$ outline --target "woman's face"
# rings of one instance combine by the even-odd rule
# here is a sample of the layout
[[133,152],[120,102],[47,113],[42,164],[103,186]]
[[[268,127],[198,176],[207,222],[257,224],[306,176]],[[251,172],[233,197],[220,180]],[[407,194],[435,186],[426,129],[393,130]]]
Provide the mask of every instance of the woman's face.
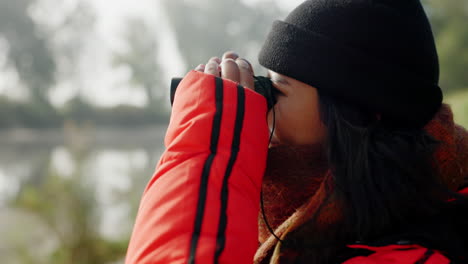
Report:
[[[277,97],[277,102],[274,107],[275,113],[275,128],[272,140],[272,145],[282,144],[293,145],[308,145],[323,142],[325,138],[325,125],[320,121],[319,108],[319,103],[317,89],[309,85],[294,79],[269,70],[268,74],[272,81],[274,86],[281,92]],[[273,128],[273,109],[268,114],[268,121],[271,131]]]

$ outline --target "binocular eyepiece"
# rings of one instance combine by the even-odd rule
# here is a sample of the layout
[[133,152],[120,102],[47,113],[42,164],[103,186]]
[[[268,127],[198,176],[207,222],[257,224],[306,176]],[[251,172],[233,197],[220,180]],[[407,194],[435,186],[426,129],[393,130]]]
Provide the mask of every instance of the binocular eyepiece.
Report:
[[[276,95],[280,92],[273,86],[272,82],[269,78],[261,76],[254,76],[254,90],[258,93],[265,97],[267,101],[268,110],[270,110],[276,103]],[[183,78],[172,78],[170,86],[170,98],[171,106],[172,106],[174,99],[175,93],[180,82],[181,82]]]

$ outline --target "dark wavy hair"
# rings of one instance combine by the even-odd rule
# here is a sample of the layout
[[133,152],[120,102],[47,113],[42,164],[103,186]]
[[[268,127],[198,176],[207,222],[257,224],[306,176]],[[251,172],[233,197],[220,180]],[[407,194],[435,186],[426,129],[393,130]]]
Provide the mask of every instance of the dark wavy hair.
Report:
[[[295,263],[326,263],[337,256],[340,247],[358,241],[370,243],[384,237],[404,233],[408,228],[433,218],[446,209],[448,199],[461,197],[444,186],[438,174],[437,163],[432,156],[439,143],[423,129],[411,129],[399,128],[390,120],[378,113],[342,102],[319,92],[320,116],[327,129],[327,137],[324,147],[327,154],[333,185],[329,192],[328,197],[319,208],[325,208],[327,202],[339,202],[343,218],[334,228],[335,232],[329,238],[324,238],[317,244],[308,244],[303,235],[297,235],[306,230],[312,230],[322,210],[318,210],[306,224],[286,236],[282,242],[285,247],[292,247],[302,252]],[[403,235],[397,239],[404,239]]]
[[431,216],[438,212],[445,204],[445,200],[451,194],[447,188],[443,186],[437,174],[436,162],[432,158],[438,142],[423,129],[410,129],[398,128],[377,113],[341,102],[336,102],[331,97],[320,95],[320,112],[322,121],[327,127],[326,151],[335,185],[334,192],[335,196],[344,203],[345,216],[349,226],[353,228],[357,240],[367,240],[386,232],[392,227],[407,223],[409,219]]

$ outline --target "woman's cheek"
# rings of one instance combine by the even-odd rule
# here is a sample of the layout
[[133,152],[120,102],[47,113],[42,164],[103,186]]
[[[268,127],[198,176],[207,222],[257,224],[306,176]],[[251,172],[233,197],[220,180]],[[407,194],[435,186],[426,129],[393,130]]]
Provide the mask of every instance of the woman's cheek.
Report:
[[296,112],[294,106],[285,103],[278,106],[278,110],[276,114],[277,119],[276,120],[277,124],[276,129],[277,127],[277,135],[276,133],[277,138],[281,143],[290,144],[297,144],[302,136],[303,131],[300,130],[302,125],[297,122],[300,120],[300,114]]
[[303,100],[297,100],[295,104],[289,106],[286,118],[287,122],[286,121],[288,136],[293,143],[298,145],[311,144],[315,143],[320,140],[317,134],[318,127],[320,122],[317,117],[317,109],[314,109],[314,106],[308,100],[305,104]]
[[282,101],[279,101],[269,113],[268,116],[268,122],[270,130],[271,132],[274,128],[274,140],[278,141],[280,143],[285,144],[287,141],[287,135],[288,122],[287,117],[283,111],[284,109]]

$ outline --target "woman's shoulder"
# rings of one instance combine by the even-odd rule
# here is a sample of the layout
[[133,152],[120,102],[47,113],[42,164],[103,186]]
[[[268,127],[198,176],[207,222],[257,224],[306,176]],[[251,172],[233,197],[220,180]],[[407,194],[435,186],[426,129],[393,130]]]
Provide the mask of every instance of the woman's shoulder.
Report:
[[[347,260],[342,264],[437,264],[460,263],[468,263],[468,261],[459,261],[468,259],[468,224],[468,205],[466,200],[458,203],[454,199],[453,206],[450,210],[432,219],[427,219],[415,226],[411,225],[402,233],[390,236],[371,243],[359,244],[353,244],[347,246],[349,254]],[[464,188],[458,192],[463,195],[468,195],[468,188]]]
[[448,264],[452,262],[440,252],[417,245],[393,245],[378,247],[374,247],[362,245],[352,245],[351,248],[366,250],[370,252],[370,254],[366,256],[360,256],[354,257],[342,263],[344,264]]

